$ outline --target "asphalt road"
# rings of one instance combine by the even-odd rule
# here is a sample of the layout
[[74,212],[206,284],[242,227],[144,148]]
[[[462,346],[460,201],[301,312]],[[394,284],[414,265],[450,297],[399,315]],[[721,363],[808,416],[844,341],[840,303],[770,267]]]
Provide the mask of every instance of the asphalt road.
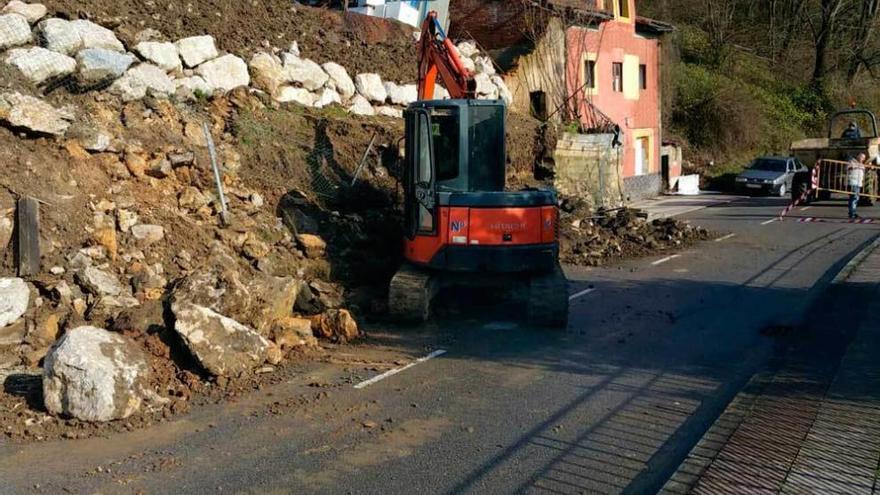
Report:
[[[880,232],[880,225],[841,224],[846,206],[840,201],[795,210],[786,222],[772,221],[785,204],[784,200],[751,198],[690,213],[682,218],[720,233],[718,240],[704,242],[686,250],[597,269],[570,268],[571,324],[565,333],[526,327],[520,322],[518,305],[488,305],[414,329],[372,327],[369,343],[339,350],[338,360],[304,365],[301,376],[229,404],[206,407],[149,429],[104,438],[20,445],[0,443],[0,493],[138,493],[570,493],[645,494],[657,492],[744,383],[785,349],[767,328],[797,328],[832,278],[849,259]],[[354,385],[428,355],[436,356],[358,389]],[[800,223],[797,217],[814,217],[827,222]],[[861,211],[867,217],[880,214],[877,208]]]

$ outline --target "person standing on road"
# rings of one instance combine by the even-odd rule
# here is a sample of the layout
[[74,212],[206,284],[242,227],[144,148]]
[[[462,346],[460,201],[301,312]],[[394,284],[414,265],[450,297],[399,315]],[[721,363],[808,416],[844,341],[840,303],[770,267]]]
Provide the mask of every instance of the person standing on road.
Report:
[[848,162],[847,173],[848,186],[850,193],[848,208],[850,219],[859,218],[856,212],[860,194],[864,179],[866,154],[860,153]]

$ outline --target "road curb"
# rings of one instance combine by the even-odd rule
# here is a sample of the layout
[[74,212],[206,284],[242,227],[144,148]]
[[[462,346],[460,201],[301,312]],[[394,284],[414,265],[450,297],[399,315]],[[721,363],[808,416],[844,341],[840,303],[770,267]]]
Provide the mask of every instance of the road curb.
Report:
[[753,406],[773,377],[773,371],[767,371],[754,374],[744,387],[738,392],[690,451],[659,491],[657,495],[687,495],[696,487],[697,483],[711,464],[715,461],[722,448],[730,439],[745,419],[751,412]]
[[834,278],[831,282],[831,285],[837,285],[842,283],[848,279],[859,265],[876,249],[880,246],[880,235],[878,235],[873,242],[864,248],[849,261]]

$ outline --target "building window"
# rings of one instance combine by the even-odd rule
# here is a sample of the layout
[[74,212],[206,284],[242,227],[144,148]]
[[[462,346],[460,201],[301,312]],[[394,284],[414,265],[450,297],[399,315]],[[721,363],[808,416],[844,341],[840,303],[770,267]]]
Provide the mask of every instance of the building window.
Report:
[[584,73],[585,80],[584,84],[586,88],[592,89],[596,89],[596,76],[595,78],[596,60],[585,60]]
[[532,116],[540,120],[547,120],[547,102],[546,93],[542,91],[530,92],[530,108]]
[[612,67],[613,71],[613,92],[623,92],[623,63],[613,63]]
[[647,66],[644,64],[639,64],[639,86],[641,90],[647,90]]
[[619,17],[628,18],[630,17],[629,12],[629,0],[617,0],[618,13]]

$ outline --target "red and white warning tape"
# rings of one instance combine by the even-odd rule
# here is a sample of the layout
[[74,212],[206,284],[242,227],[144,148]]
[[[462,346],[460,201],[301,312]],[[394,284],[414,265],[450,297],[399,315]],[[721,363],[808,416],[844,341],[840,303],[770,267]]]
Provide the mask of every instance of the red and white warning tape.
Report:
[[804,217],[796,220],[800,223],[837,223],[860,224],[871,224],[875,222],[875,219],[871,218],[843,219],[824,218],[808,217]]
[[787,214],[798,205],[803,203],[814,190],[818,190],[819,182],[819,167],[818,165],[813,168],[811,180],[811,188],[807,189],[801,196],[786,207],[779,215],[779,220],[782,221]]

